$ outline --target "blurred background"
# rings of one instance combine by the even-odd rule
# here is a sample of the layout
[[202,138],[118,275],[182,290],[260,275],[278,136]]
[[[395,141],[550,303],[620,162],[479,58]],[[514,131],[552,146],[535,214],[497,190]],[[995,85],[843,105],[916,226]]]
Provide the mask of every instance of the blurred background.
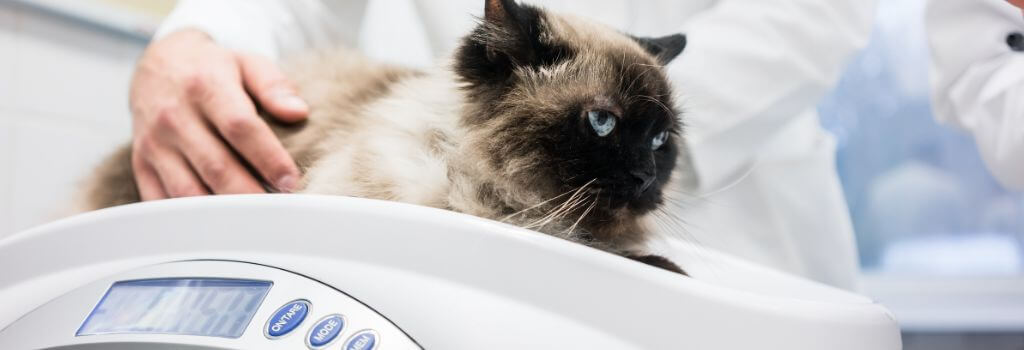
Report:
[[866,292],[894,311],[902,326],[906,349],[1024,349],[1024,194],[1005,191],[988,172],[970,135],[935,122],[929,100],[929,55],[924,22],[925,0],[880,0],[871,44],[851,62],[836,88],[818,105],[823,124],[838,140],[837,165],[856,232]]
[[[865,280],[864,292],[890,307],[902,323],[905,349],[1024,349],[1024,194],[1004,191],[986,170],[969,135],[934,122],[928,96],[928,55],[923,22],[924,0],[881,0],[871,45],[851,62],[837,88],[819,104],[823,124],[838,137],[838,167],[854,222]],[[127,94],[132,67],[162,17],[174,6],[174,0],[0,0],[0,167],[0,238],[60,216],[81,176],[114,147],[129,140],[130,131]],[[423,65],[431,60],[425,49],[403,47],[404,55],[385,54],[397,48],[373,45],[392,40],[362,40],[362,49],[372,56],[402,56],[406,64]],[[421,34],[402,26],[367,23],[363,38],[401,37]],[[417,23],[413,7],[405,0],[387,2],[394,23]],[[382,2],[372,2],[368,11],[383,11]]]

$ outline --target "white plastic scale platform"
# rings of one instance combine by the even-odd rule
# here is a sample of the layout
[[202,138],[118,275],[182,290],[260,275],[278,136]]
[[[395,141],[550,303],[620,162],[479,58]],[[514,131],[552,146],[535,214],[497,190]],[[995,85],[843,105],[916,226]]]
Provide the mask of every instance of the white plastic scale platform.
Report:
[[94,212],[50,224],[0,240],[0,349],[262,349],[679,349],[894,350],[902,347],[898,327],[888,310],[863,297],[772,271],[705,249],[675,246],[671,257],[695,277],[687,278],[583,246],[508,225],[451,212],[397,203],[338,197],[289,195],[203,197],[143,203]]

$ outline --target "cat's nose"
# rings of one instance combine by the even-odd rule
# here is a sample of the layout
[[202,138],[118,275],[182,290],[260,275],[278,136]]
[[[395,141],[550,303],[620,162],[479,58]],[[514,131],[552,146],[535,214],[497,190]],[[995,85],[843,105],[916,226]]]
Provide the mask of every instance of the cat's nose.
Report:
[[646,191],[653,183],[655,179],[655,175],[653,171],[647,170],[633,170],[629,173],[632,175],[633,179],[637,186],[636,194],[640,194]]

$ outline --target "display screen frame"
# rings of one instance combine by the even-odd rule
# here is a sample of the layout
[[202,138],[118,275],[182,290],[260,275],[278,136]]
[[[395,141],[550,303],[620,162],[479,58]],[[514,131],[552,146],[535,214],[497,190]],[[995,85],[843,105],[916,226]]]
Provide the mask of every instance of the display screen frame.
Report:
[[[274,284],[273,281],[259,279],[216,277],[157,277],[116,281],[109,286],[99,300],[93,307],[76,332],[76,336],[86,336],[124,334],[149,334],[182,335],[236,339],[241,337],[261,308]],[[259,288],[253,306],[245,312],[241,327],[234,333],[223,333],[184,331],[174,331],[166,329],[144,330],[124,330],[101,328],[92,330],[88,327],[99,316],[98,312],[104,307],[113,293],[120,288],[130,288],[133,287],[145,287],[171,289],[176,288]]]

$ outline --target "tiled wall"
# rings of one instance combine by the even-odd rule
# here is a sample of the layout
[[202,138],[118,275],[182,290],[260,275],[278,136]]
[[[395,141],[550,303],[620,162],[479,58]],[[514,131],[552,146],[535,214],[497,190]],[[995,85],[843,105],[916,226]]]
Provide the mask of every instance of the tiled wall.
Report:
[[130,136],[130,120],[126,97],[133,63],[144,48],[144,42],[85,25],[69,21],[22,6],[0,1],[0,170],[0,238],[50,220],[60,215],[70,202],[76,184],[101,157]]

